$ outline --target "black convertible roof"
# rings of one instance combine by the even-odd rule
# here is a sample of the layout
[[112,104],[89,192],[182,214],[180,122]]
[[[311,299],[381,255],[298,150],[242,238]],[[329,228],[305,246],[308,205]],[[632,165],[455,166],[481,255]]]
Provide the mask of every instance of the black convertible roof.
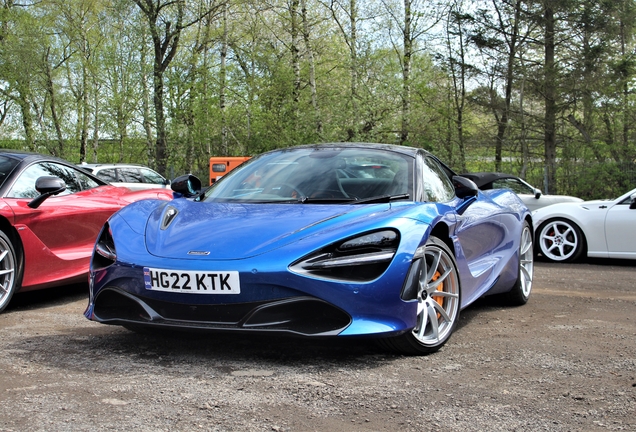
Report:
[[20,159],[20,160],[30,156],[39,155],[38,153],[12,149],[0,149],[0,154],[9,157],[16,159]]
[[478,172],[474,173],[465,173],[460,175],[473,181],[477,186],[479,188],[496,180],[501,179],[512,178],[514,179],[519,178],[513,175],[504,173],[494,172]]

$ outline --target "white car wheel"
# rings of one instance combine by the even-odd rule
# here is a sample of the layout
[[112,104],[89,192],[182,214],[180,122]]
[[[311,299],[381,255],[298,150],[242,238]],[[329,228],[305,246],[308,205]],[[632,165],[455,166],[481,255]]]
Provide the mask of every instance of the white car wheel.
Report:
[[538,242],[540,251],[547,260],[558,262],[571,262],[577,260],[581,255],[584,249],[585,239],[579,227],[571,221],[564,219],[553,219],[546,222],[539,227]]

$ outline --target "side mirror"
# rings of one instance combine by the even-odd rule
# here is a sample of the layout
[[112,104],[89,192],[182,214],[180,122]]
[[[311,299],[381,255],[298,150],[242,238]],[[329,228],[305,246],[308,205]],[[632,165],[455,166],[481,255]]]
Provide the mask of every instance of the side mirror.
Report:
[[187,174],[178,177],[174,179],[171,183],[171,189],[178,194],[184,197],[188,198],[193,197],[200,194],[201,188],[201,181],[195,176],[191,174]]
[[534,192],[535,199],[539,199],[541,197],[542,193],[539,189],[535,189]]
[[34,209],[39,207],[48,197],[59,194],[67,189],[64,181],[58,177],[52,176],[42,176],[37,179],[35,185],[36,190],[40,195],[28,203],[27,206]]
[[456,195],[460,198],[464,198],[477,196],[478,192],[478,188],[474,182],[464,177],[460,176],[453,176],[452,180]]
[[633,210],[636,209],[636,194],[632,194],[630,197],[630,199],[631,199],[629,208]]

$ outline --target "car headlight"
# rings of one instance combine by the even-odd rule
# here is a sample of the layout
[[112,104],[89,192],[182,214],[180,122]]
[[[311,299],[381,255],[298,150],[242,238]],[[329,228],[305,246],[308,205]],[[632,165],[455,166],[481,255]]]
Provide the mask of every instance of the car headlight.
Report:
[[111,233],[109,224],[107,222],[102,229],[95,246],[90,266],[91,270],[99,270],[107,267],[115,263],[117,256],[113,238]]
[[399,233],[393,230],[387,229],[362,234],[328,246],[302,258],[291,265],[290,270],[299,274],[341,281],[362,282],[370,281],[377,278],[387,269],[395,254],[399,243]]

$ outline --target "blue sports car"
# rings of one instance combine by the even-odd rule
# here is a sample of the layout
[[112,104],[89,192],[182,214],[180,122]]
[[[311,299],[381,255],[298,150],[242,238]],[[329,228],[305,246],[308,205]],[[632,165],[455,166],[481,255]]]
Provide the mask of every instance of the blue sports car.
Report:
[[[90,269],[90,299],[84,316],[92,320],[139,330],[151,327],[167,329],[260,332],[280,332],[308,336],[371,336],[379,339],[384,346],[407,354],[424,354],[436,351],[447,342],[457,324],[460,310],[486,294],[501,294],[514,306],[526,303],[531,292],[533,273],[533,232],[531,214],[515,194],[505,189],[479,191],[473,182],[455,174],[431,154],[421,149],[381,144],[335,143],[274,150],[249,160],[202,193],[200,180],[190,174],[173,180],[174,201],[147,200],[131,204],[109,218],[96,242]],[[352,166],[393,172],[391,177],[342,175]]]

